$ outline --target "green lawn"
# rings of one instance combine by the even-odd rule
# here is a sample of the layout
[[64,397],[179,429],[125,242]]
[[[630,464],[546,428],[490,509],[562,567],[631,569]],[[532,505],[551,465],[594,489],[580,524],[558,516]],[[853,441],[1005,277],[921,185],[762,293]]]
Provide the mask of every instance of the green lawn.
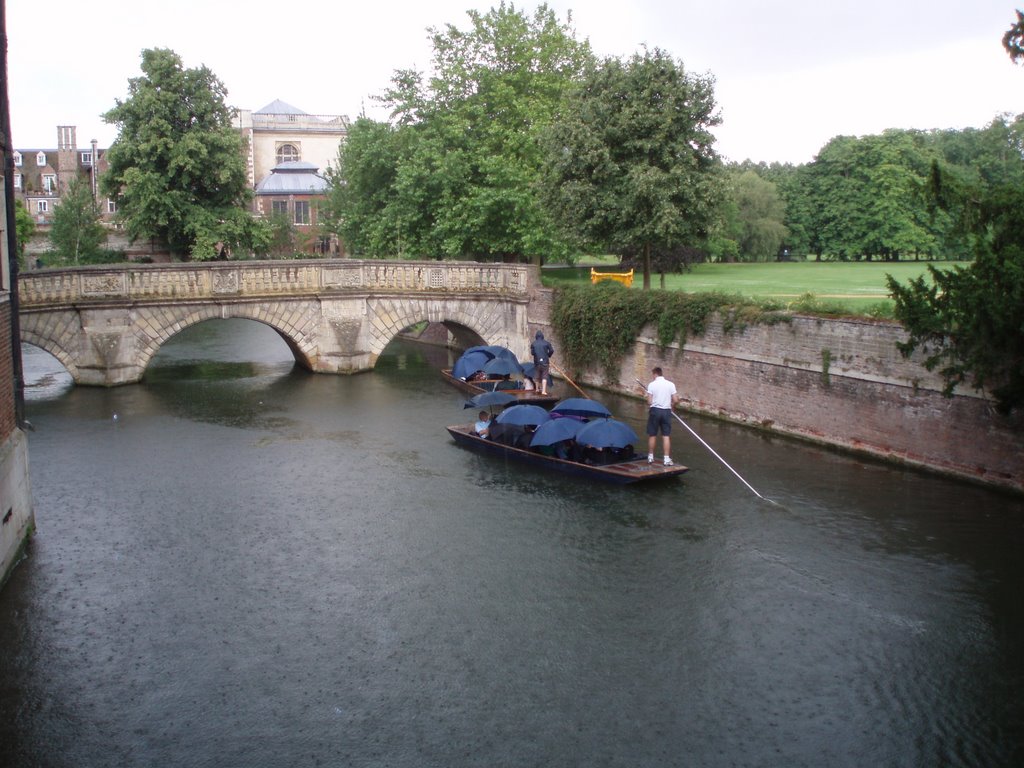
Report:
[[[900,283],[927,272],[927,262],[812,262],[723,264],[719,263],[695,265],[689,273],[666,275],[666,289],[693,292],[720,292],[761,299],[772,299],[788,305],[806,294],[812,294],[816,300],[828,305],[843,307],[850,311],[884,315],[893,306],[886,287],[886,274],[892,274]],[[549,287],[590,282],[590,265],[585,267],[545,268],[542,274],[543,283]],[[601,262],[597,271],[617,271],[614,262]],[[635,274],[633,288],[642,288],[642,274]],[[660,288],[660,278],[656,273],[652,278],[652,287]],[[952,262],[933,262],[939,268],[951,268]]]

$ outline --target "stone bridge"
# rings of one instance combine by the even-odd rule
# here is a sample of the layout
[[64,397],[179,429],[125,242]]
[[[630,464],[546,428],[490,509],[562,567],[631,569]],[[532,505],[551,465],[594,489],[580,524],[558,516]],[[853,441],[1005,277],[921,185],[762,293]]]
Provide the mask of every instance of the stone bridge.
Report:
[[532,292],[540,285],[536,267],[519,264],[488,264],[467,262],[351,260],[312,260],[302,261],[192,263],[160,265],[122,265],[44,270],[22,274],[19,281],[21,339],[56,356],[78,384],[112,386],[140,381],[151,358],[168,339],[189,326],[211,319],[247,318],[273,327],[289,345],[299,365],[318,372],[351,373],[372,369],[385,346],[402,330],[421,321],[445,324],[454,340],[465,345],[482,343],[507,345],[518,354],[527,353],[528,326],[527,309]]

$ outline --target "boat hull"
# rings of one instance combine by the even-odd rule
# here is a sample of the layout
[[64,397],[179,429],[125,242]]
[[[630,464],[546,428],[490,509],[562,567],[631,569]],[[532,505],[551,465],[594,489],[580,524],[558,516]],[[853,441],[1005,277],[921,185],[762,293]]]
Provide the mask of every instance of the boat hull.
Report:
[[631,484],[661,480],[677,477],[688,471],[687,467],[678,465],[666,466],[660,463],[648,464],[644,459],[607,465],[594,465],[561,459],[506,445],[479,437],[470,425],[456,425],[447,427],[449,433],[458,445],[479,452],[516,460],[528,465],[536,466],[574,476],[617,484]]
[[[525,390],[514,389],[510,390],[502,390],[516,398],[519,404],[534,404],[544,406],[553,405],[559,401],[559,397],[552,394],[542,395],[538,390]],[[468,381],[452,376],[451,371],[446,369],[441,371],[442,377],[453,386],[471,395],[475,395],[493,390],[493,380],[488,387],[482,387]]]

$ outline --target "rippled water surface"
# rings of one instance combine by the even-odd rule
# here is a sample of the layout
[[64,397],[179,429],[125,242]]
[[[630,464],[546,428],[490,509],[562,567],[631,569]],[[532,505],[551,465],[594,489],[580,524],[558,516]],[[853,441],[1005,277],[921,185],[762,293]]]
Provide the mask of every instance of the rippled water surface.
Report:
[[[38,530],[26,558],[0,596],[0,766],[1006,766],[1024,764],[1024,501],[967,485],[887,467],[704,420],[689,422],[777,507],[757,499],[690,437],[676,434],[675,457],[693,468],[685,479],[650,488],[609,487],[531,471],[455,447],[443,426],[473,418],[436,372],[449,359],[446,351],[394,342],[373,373],[349,377],[315,375],[293,368],[289,351],[273,332],[254,323],[223,321],[200,325],[172,340],[152,363],[143,384],[109,390],[71,387],[55,360],[27,348],[31,470]],[[598,395],[639,430],[642,407],[634,401]]]

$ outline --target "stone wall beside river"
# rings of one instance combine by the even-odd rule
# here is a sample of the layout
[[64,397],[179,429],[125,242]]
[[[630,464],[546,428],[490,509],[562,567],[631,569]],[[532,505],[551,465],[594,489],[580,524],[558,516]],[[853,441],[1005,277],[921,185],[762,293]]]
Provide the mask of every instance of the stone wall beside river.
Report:
[[[906,336],[899,324],[797,317],[789,323],[751,326],[741,331],[725,332],[720,321],[711,322],[704,336],[689,339],[681,350],[676,344],[661,350],[653,328],[646,328],[622,364],[616,381],[597,369],[583,372],[577,381],[616,391],[629,391],[635,377],[648,382],[651,366],[661,365],[667,377],[675,381],[687,409],[772,431],[1019,491],[1024,491],[1024,416],[1004,417],[996,413],[990,400],[971,390],[950,398],[943,397],[941,377],[924,369],[920,356],[904,360],[895,343]],[[539,289],[530,308],[530,325],[558,337],[543,318],[550,317],[550,291]]]

